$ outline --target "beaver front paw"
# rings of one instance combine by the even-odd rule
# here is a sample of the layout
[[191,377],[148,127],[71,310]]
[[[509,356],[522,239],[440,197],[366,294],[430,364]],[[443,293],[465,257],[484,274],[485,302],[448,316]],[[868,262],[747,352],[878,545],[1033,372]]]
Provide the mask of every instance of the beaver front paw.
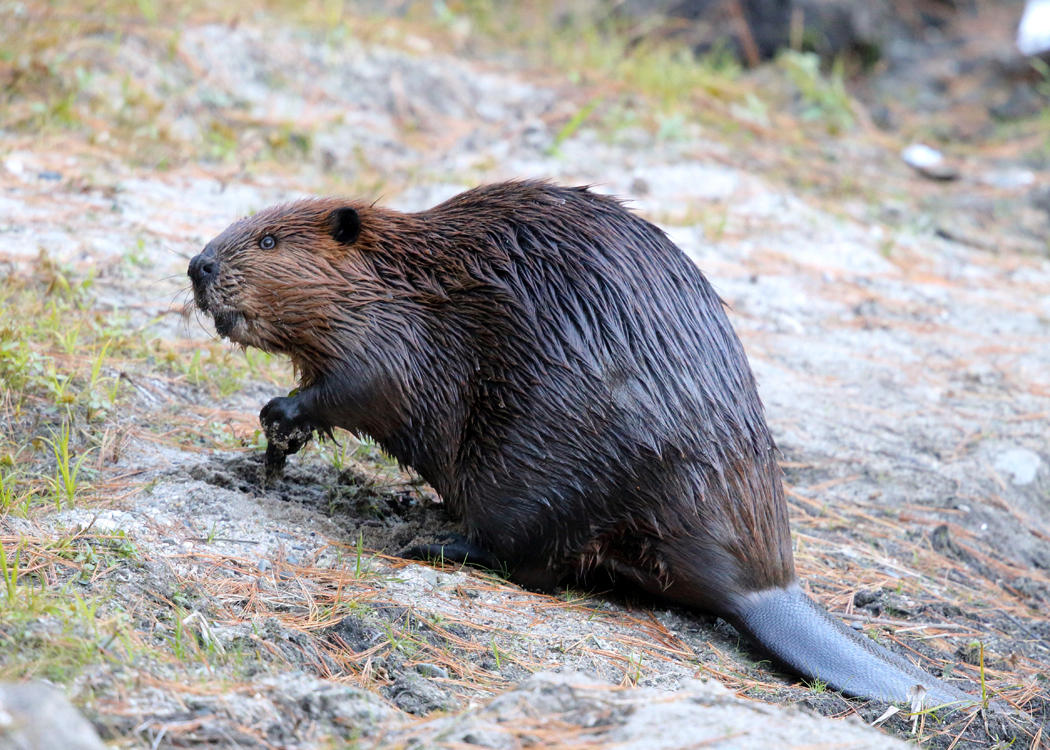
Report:
[[298,452],[311,438],[316,428],[309,416],[304,413],[295,397],[277,397],[268,402],[260,412],[260,421],[268,442],[264,461],[265,473],[267,481],[277,478],[282,474],[286,456]]

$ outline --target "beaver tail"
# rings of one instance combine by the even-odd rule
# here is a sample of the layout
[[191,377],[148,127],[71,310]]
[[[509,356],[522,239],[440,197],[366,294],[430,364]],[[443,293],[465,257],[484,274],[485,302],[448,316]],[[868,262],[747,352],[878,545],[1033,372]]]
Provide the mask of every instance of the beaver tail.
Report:
[[976,699],[932,676],[835,619],[801,590],[796,583],[783,588],[775,588],[741,595],[734,603],[735,613],[726,616],[737,629],[746,634],[763,649],[793,672],[821,681],[835,689],[854,696],[913,705],[911,694],[917,684],[925,689],[921,705],[928,709],[949,705],[959,708],[975,705]]

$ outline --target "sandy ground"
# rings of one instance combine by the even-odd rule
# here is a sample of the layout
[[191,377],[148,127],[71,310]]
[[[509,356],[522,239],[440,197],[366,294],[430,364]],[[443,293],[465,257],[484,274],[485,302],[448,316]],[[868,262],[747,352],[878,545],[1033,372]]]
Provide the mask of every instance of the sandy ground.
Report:
[[[224,162],[159,170],[137,167],[96,136],[92,146],[0,132],[0,262],[15,273],[41,251],[93,278],[97,304],[187,357],[211,344],[212,330],[179,312],[187,298],[186,261],[233,219],[277,201],[320,192],[351,193],[406,210],[422,209],[474,183],[535,175],[615,193],[658,224],[699,264],[726,302],[750,358],[784,462],[801,576],[825,606],[936,672],[944,667],[977,692],[972,643],[984,643],[989,688],[1020,708],[1014,729],[944,722],[922,728],[928,746],[987,747],[1010,735],[1027,748],[1047,715],[1050,584],[1050,264],[1045,253],[999,252],[937,236],[957,215],[919,207],[932,189],[887,150],[868,146],[855,155],[859,177],[916,189],[888,203],[810,194],[762,171],[760,152],[741,159],[713,133],[687,121],[673,138],[626,126],[610,134],[587,125],[557,144],[558,125],[580,105],[571,86],[446,56],[426,46],[329,40],[247,24],[185,28],[173,62],[142,67],[147,86],[175,89],[160,117],[187,144],[202,136],[185,100],[232,101],[245,119],[295,119],[311,136],[300,158],[265,170]],[[127,404],[113,421],[121,442],[105,472],[133,481],[123,497],[30,520],[0,520],[9,534],[85,527],[128,534],[145,562],[112,573],[109,582],[144,623],[147,609],[178,602],[199,642],[250,655],[240,662],[91,667],[69,690],[106,738],[118,746],[324,746],[337,740],[392,747],[623,744],[628,747],[802,747],[891,747],[888,732],[908,737],[913,724],[898,714],[878,729],[863,728],[886,709],[809,689],[761,666],[727,626],[688,613],[634,606],[614,598],[535,595],[476,571],[438,570],[381,556],[446,526],[429,490],[347,435],[350,458],[331,445],[293,458],[282,482],[260,485],[256,415],[263,402],[294,385],[251,380],[220,396],[148,361],[126,364]],[[229,435],[229,449],[197,448],[165,439],[171,424]],[[152,58],[133,34],[111,49],[113,70]],[[1031,183],[995,188],[995,200],[1024,202]],[[993,191],[965,174],[954,195]],[[1012,248],[1006,220],[986,234]],[[552,669],[570,676],[529,677]]]

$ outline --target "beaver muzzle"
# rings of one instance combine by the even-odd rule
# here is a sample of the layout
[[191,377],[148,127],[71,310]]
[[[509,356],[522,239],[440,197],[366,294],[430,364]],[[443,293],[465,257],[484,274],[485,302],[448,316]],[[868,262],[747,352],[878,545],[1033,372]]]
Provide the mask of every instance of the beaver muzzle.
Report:
[[193,285],[195,301],[199,308],[207,312],[206,292],[207,288],[218,275],[219,265],[214,248],[210,243],[203,251],[191,259],[188,269],[188,274]]
[[223,304],[215,283],[218,279],[220,265],[213,245],[209,243],[201,253],[190,260],[188,271],[193,287],[195,304],[201,311],[211,315],[215,323],[216,333],[225,338],[230,338],[234,330],[244,317],[242,313]]

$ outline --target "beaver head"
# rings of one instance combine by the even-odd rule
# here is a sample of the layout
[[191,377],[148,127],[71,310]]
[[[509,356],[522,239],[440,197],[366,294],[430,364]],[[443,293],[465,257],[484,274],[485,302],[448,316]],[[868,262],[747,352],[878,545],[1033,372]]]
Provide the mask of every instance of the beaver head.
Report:
[[[332,199],[310,199],[270,208],[232,224],[191,260],[188,270],[197,308],[212,316],[218,334],[238,344],[289,355],[302,373],[326,357],[341,354],[333,349],[332,325],[352,314],[356,299],[362,303],[369,294],[358,295],[354,292],[367,290],[374,279],[355,244],[360,240],[362,226],[361,211],[368,208]],[[351,331],[341,331],[343,346]]]

